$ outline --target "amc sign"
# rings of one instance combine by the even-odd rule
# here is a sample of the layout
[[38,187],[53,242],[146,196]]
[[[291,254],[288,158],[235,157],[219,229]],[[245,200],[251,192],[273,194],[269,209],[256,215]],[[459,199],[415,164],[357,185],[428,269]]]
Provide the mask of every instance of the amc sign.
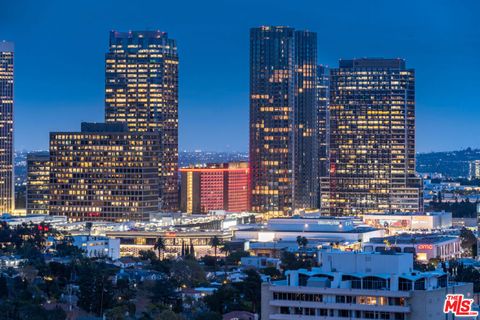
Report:
[[431,244],[419,244],[417,247],[418,250],[431,250],[433,249],[433,245]]

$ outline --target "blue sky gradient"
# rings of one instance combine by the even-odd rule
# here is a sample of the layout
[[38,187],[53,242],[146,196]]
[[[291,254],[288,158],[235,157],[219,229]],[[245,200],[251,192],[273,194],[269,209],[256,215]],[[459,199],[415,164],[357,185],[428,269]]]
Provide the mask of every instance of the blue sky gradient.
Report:
[[480,2],[473,0],[386,1],[382,0],[296,1],[227,0],[223,1],[98,1],[84,0],[26,1],[0,0],[0,39],[16,42],[15,141],[17,149],[47,149],[49,131],[78,130],[82,121],[103,121],[104,59],[110,30],[163,30],[177,40],[180,58],[180,150],[243,151],[248,150],[249,28],[261,25],[284,25],[316,31],[319,37],[319,63],[335,67],[339,58],[367,57],[401,57],[407,59],[407,66],[416,68],[417,86],[417,152],[438,151],[480,146],[478,127],[480,120],[479,90],[480,86]]

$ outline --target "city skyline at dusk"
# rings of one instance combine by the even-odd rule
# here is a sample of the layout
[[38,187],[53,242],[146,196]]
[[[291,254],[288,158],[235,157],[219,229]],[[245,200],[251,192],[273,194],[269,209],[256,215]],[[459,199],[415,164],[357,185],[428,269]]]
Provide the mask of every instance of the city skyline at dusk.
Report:
[[342,319],[429,320],[480,319],[480,140],[476,131],[480,110],[477,98],[480,44],[479,1],[304,0],[116,1],[0,0],[0,298],[1,320],[289,320]]
[[[417,152],[452,150],[470,147],[479,148],[480,142],[472,130],[480,113],[474,93],[480,81],[472,71],[478,69],[479,29],[472,8],[479,5],[471,2],[469,6],[456,6],[450,1],[403,2],[401,6],[377,1],[362,3],[343,1],[335,4],[324,2],[304,2],[305,10],[291,4],[275,7],[272,2],[221,3],[216,1],[206,4],[191,4],[186,8],[179,4],[150,5],[154,10],[146,10],[144,5],[120,3],[114,7],[102,3],[87,6],[53,1],[46,4],[31,3],[27,7],[7,1],[0,15],[0,39],[14,42],[16,55],[15,68],[16,85],[15,90],[15,149],[47,149],[49,131],[77,130],[81,121],[103,122],[104,114],[104,56],[108,49],[108,33],[113,29],[120,30],[159,29],[177,40],[179,59],[179,150],[246,151],[248,147],[249,84],[248,80],[249,28],[261,25],[285,25],[318,33],[318,62],[335,68],[341,58],[369,57],[402,58],[416,70]],[[207,8],[202,15],[195,15],[199,5]]]

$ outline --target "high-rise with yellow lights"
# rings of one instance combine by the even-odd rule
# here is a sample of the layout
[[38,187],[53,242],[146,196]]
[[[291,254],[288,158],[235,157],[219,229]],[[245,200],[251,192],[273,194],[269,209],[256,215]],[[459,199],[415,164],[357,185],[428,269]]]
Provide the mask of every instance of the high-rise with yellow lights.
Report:
[[125,122],[130,130],[136,132],[158,132],[160,137],[159,166],[159,182],[160,190],[159,197],[161,210],[178,210],[178,204],[178,59],[176,41],[168,37],[167,33],[158,31],[143,31],[123,32],[111,31],[109,51],[106,55],[106,75],[105,92],[106,122]]
[[397,212],[417,212],[422,210],[420,179],[415,174],[415,77],[413,69],[407,69],[404,59],[364,59],[340,60],[339,67],[331,70],[330,78],[329,135],[329,177],[322,179],[322,212],[331,215],[356,215],[370,213]]
[[133,132],[128,130],[125,123],[82,123],[81,132],[50,132],[50,171],[49,214],[67,216],[69,220],[74,221],[96,220],[101,221],[123,222],[128,221],[145,221],[149,219],[150,213],[158,212],[158,165],[159,145],[158,133],[152,132]]
[[8,212],[11,213],[14,208],[14,191],[13,168],[13,133],[14,83],[14,47],[13,43],[7,42],[0,42],[0,213]]
[[26,198],[26,210],[27,214],[48,214],[49,198],[50,170],[50,159],[49,152],[32,152],[27,155],[27,175]]
[[280,26],[264,26],[251,29],[250,36],[250,165],[252,201],[252,210],[263,213],[268,217],[290,214],[296,209],[317,207],[318,185],[317,94],[317,34],[309,31],[296,31],[292,28]]

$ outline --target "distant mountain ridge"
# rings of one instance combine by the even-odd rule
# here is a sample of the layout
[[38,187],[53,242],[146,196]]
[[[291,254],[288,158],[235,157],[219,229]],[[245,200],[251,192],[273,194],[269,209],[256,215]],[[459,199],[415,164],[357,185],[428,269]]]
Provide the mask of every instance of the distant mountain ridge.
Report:
[[480,160],[480,149],[475,149],[467,148],[467,149],[455,151],[438,152],[422,153],[418,153],[416,157],[417,167],[417,172],[422,173],[430,173],[435,172],[440,173],[448,177],[468,177],[469,161],[476,160]]

